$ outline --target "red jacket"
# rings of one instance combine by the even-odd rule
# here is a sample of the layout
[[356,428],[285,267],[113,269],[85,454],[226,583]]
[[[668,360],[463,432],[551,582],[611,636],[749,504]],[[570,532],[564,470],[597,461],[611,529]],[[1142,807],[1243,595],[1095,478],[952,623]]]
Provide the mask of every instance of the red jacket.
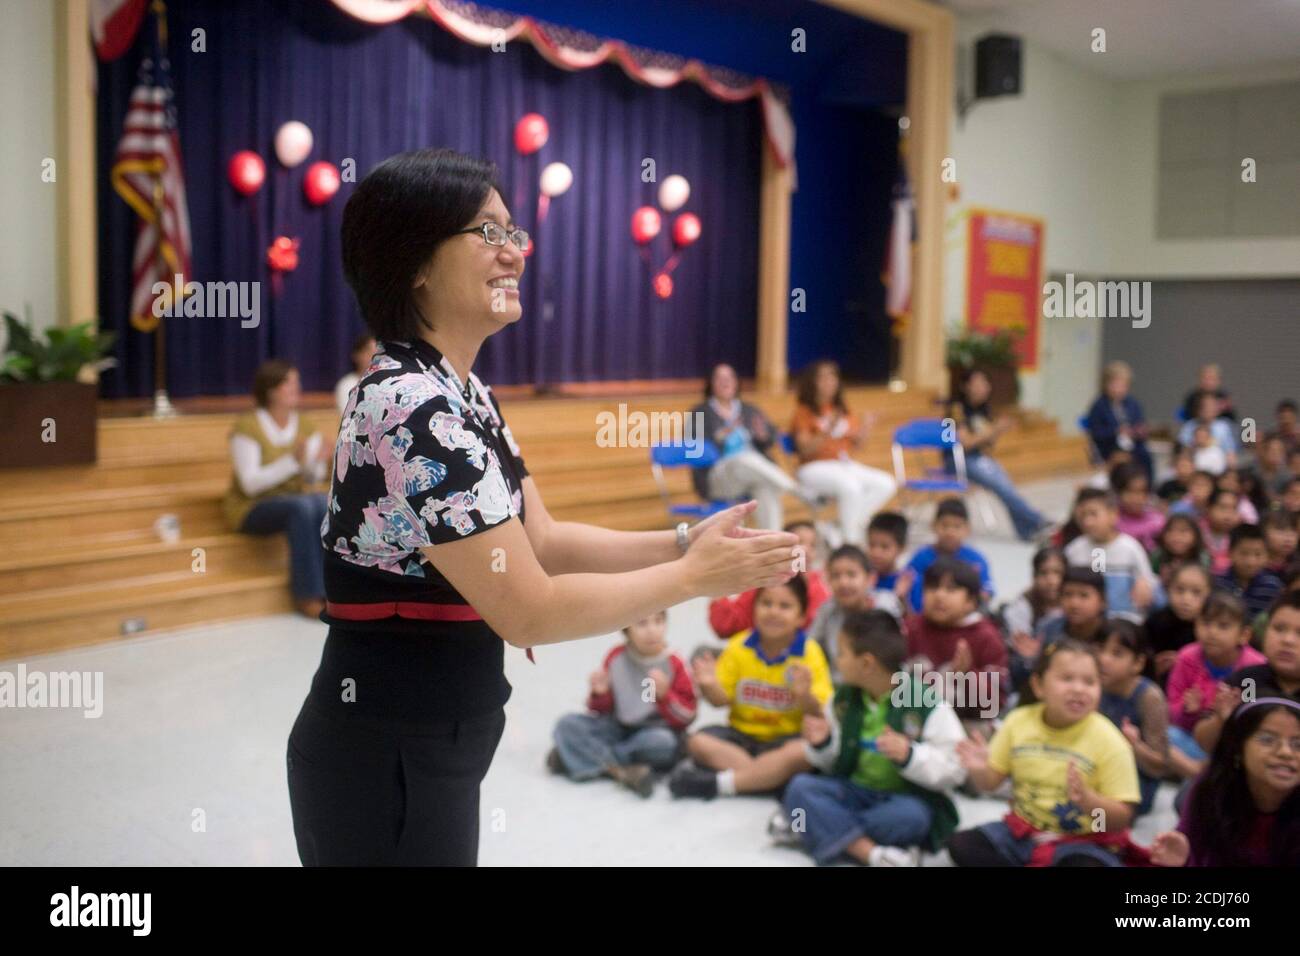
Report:
[[[719,598],[711,602],[709,608],[709,622],[716,635],[726,640],[739,632],[753,628],[753,604],[758,589],[754,589],[735,596]],[[819,571],[806,571],[804,575],[808,589],[808,609],[802,627],[810,627],[818,609],[830,596],[830,591]]]
[[[995,705],[1000,711],[1003,698],[1010,690],[1007,649],[998,629],[988,617],[982,614],[972,614],[968,622],[952,627],[940,627],[926,620],[922,614],[909,614],[904,623],[908,658],[926,658],[934,670],[946,672],[956,652],[958,641],[965,639],[969,647],[972,660],[970,671],[994,674],[997,678],[997,697]],[[967,705],[956,708],[960,717],[971,717],[982,708]]]
[[[697,701],[693,682],[684,662],[675,654],[668,654],[670,688],[666,695],[655,700],[655,708],[671,729],[680,731],[685,729],[695,718],[697,711]],[[589,693],[586,706],[590,711],[600,714],[613,714],[615,705],[612,683],[611,689],[602,694]],[[611,665],[626,649],[626,645],[621,645],[611,650],[602,663],[602,669],[609,675]],[[639,688],[631,691],[639,694]]]

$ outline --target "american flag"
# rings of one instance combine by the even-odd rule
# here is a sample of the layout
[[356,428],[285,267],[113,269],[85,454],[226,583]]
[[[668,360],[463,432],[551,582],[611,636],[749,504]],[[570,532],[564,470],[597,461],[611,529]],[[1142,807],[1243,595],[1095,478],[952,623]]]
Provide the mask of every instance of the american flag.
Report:
[[882,278],[886,287],[886,312],[892,318],[900,322],[905,321],[911,311],[911,251],[915,236],[914,200],[904,161],[904,150],[900,147],[898,179],[894,187],[892,205],[892,220],[887,248],[885,269]]
[[154,283],[163,281],[171,285],[180,274],[182,289],[191,272],[191,237],[174,104],[166,52],[165,21],[158,15],[156,30],[150,30],[150,47],[140,65],[139,79],[132,93],[110,178],[113,187],[139,216],[133,262],[133,277],[130,310],[130,323],[141,332],[153,332],[159,321],[152,311]]

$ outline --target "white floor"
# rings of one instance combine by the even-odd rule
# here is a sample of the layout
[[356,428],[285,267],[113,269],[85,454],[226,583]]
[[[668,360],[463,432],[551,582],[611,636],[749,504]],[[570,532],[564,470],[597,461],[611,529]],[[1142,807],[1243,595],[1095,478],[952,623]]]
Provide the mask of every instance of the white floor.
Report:
[[[24,662],[30,670],[104,672],[103,716],[88,720],[80,710],[0,708],[0,865],[297,865],[284,769],[285,740],[317,664],[326,628],[296,616],[281,616],[64,653]],[[514,687],[505,734],[483,789],[480,862],[485,865],[811,865],[799,851],[770,847],[763,828],[777,803],[761,797],[674,802],[663,788],[644,801],[604,781],[580,785],[547,775],[542,766],[552,725],[561,714],[581,707],[588,675],[617,635],[537,650],[535,666],[519,651],[507,651],[507,674]],[[975,542],[990,558],[999,595],[1013,595],[1028,585],[1030,549],[1003,532],[976,535]],[[669,625],[672,645],[683,654],[710,638],[703,599],[671,609]],[[1025,486],[1026,495],[1048,515],[1063,516],[1074,483],[1060,480]],[[1155,811],[1140,822],[1136,833],[1143,842],[1172,824],[1172,787],[1163,788]],[[998,800],[958,798],[964,826],[995,819],[1005,810]],[[720,716],[706,707],[700,726]],[[927,866],[948,863],[942,855],[926,859]]]

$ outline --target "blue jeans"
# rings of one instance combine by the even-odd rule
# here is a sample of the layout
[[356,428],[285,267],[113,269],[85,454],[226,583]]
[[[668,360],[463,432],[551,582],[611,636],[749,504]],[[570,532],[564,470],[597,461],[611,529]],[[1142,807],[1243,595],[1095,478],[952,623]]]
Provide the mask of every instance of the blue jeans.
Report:
[[321,539],[321,526],[327,511],[327,496],[323,493],[303,493],[276,496],[257,502],[246,516],[239,530],[244,533],[258,535],[286,532],[290,553],[290,581],[292,593],[297,600],[324,598],[323,563],[324,546]]
[[[989,842],[1008,865],[1027,866],[1036,845],[1032,836],[1018,838],[1013,835],[1005,822],[998,821],[981,825],[976,828]],[[1120,867],[1124,865],[1115,854],[1100,846],[1084,843],[1061,843],[1053,848],[1051,865],[1056,866],[1071,856],[1082,855],[1106,867]]]
[[803,833],[804,844],[816,862],[822,864],[831,862],[860,837],[865,836],[880,845],[902,847],[915,846],[924,842],[930,830],[933,812],[923,800],[909,794],[884,792],[864,788],[845,778],[799,773],[788,784],[783,799],[783,807],[797,830],[798,812],[803,811],[805,827]]
[[600,777],[605,768],[612,765],[646,764],[656,770],[669,770],[676,761],[679,750],[679,735],[666,726],[624,727],[613,716],[573,713],[561,718],[554,729],[553,738],[569,777],[578,782]]
[[1046,524],[1046,519],[1022,498],[1004,469],[990,455],[977,454],[966,458],[966,468],[969,480],[993,492],[1006,506],[1018,537],[1023,540],[1028,540]]

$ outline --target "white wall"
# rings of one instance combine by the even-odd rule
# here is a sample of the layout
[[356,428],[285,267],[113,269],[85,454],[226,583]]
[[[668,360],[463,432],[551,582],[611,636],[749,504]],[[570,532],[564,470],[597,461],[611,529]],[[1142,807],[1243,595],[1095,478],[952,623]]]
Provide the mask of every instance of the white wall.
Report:
[[55,35],[55,5],[47,0],[4,0],[4,26],[0,31],[0,223],[0,309],[24,316],[29,305],[34,326],[41,328],[56,324],[57,281],[56,258],[56,197],[60,184],[41,182],[42,161],[56,156]]
[[[1027,40],[1022,46],[1022,94],[975,103],[964,122],[955,119],[950,140],[961,196],[950,208],[945,260],[945,322],[953,325],[965,318],[965,209],[983,206],[1045,218],[1045,272],[1132,278],[1227,278],[1292,277],[1300,275],[1300,239],[1156,240],[1155,233],[1158,106],[1162,93],[1197,88],[1245,85],[1300,77],[1300,64],[1221,75],[1118,81],[1084,69]],[[1094,393],[1100,364],[1102,320],[1070,322],[1070,328],[1047,329],[1043,319],[1038,374],[1022,374],[1022,404],[1046,410],[1068,431]],[[973,69],[973,41],[993,29],[1016,33],[1014,21],[985,16],[958,18],[958,73]]]
[[[1112,141],[1118,174],[1114,178],[1111,195],[1114,218],[1113,257],[1109,267],[1114,274],[1137,275],[1147,278],[1272,278],[1300,276],[1300,237],[1175,240],[1156,239],[1157,180],[1156,167],[1159,99],[1163,94],[1196,89],[1221,89],[1300,79],[1300,62],[1292,65],[1223,75],[1162,78],[1124,85],[1118,100]],[[1266,167],[1261,166],[1260,175],[1269,175]]]
[[[1118,91],[1116,85],[1067,61],[1039,46],[1027,43],[1022,48],[1022,94],[975,102],[964,120],[955,119],[950,141],[961,196],[950,210],[945,259],[945,323],[951,325],[964,323],[966,307],[966,210],[977,206],[1027,214],[1045,219],[1045,276],[1057,272],[1103,274],[1111,265],[1114,207],[1108,200],[1115,171],[1112,144]],[[1039,372],[1021,374],[1021,404],[1044,409],[1065,426],[1079,416],[1076,407],[1086,402],[1094,385],[1100,346],[1099,330],[1072,328],[1068,353],[1045,354],[1046,328],[1040,325]],[[973,40],[992,28],[987,20],[965,18],[958,21],[959,72],[973,71]],[[1067,366],[1057,371],[1053,364],[1068,359]]]

